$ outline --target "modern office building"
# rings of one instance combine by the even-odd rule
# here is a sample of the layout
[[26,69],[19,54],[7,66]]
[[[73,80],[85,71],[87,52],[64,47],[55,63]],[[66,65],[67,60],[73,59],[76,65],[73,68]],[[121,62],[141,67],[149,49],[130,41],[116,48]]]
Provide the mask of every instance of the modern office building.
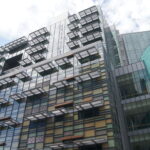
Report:
[[99,6],[93,6],[78,13],[65,16],[55,23],[31,33],[26,37],[22,37],[1,47],[1,65],[0,88],[0,150],[49,150],[53,149],[72,150],[122,150],[121,132],[118,117],[118,112],[116,108],[117,94],[114,94],[113,79],[111,76],[111,66],[110,61],[107,61],[108,49],[106,42],[108,35],[109,28],[106,24]]
[[150,43],[150,31],[135,33],[121,34],[115,29],[109,26],[106,21],[99,6],[93,6],[75,14],[67,14],[48,26],[30,33],[28,37],[22,37],[7,44],[0,47],[0,137],[0,150],[150,150],[150,115],[149,111],[150,99],[149,91],[150,87],[148,72],[150,67],[147,55],[150,54],[147,48]]

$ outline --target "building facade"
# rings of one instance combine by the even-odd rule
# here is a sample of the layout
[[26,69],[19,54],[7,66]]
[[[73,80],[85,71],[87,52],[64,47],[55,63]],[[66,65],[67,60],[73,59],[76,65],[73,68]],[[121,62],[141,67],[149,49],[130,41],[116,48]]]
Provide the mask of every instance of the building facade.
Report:
[[116,50],[117,46],[105,21],[99,6],[93,6],[76,14],[68,15],[55,23],[31,33],[26,37],[22,37],[1,47],[0,51],[1,55],[0,63],[1,67],[0,86],[0,150],[51,150],[55,149],[70,150],[122,150],[125,145],[122,141],[126,137],[122,129],[124,129],[120,123],[123,117],[119,117],[121,114],[117,107],[120,103],[119,96],[115,82],[115,75],[113,75],[113,65],[108,58],[111,56],[111,49],[110,44]]
[[122,106],[124,113],[124,118],[126,123],[126,127],[130,144],[130,149],[133,150],[149,150],[150,148],[150,115],[149,117],[150,109],[150,82],[149,77],[148,70],[150,66],[149,64],[150,48],[149,50],[150,42],[150,31],[145,31],[143,32],[139,32],[117,35],[118,37],[119,48],[120,66],[115,69],[116,78],[119,91],[120,91],[121,101]]

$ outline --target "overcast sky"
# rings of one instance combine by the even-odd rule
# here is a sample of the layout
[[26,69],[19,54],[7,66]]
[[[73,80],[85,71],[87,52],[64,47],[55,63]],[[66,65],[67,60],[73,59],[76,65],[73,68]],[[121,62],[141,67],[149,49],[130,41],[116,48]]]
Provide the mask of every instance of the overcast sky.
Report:
[[[51,18],[58,16],[63,13],[68,11],[68,10],[77,12],[81,10],[89,7],[97,3],[96,0],[0,0],[0,45],[4,44],[29,33],[41,27],[46,26],[50,23]],[[100,0],[100,4],[102,5],[102,9],[106,17],[109,24],[115,24],[117,28],[121,33],[125,33],[129,32],[136,31],[150,30],[150,15],[149,0]]]

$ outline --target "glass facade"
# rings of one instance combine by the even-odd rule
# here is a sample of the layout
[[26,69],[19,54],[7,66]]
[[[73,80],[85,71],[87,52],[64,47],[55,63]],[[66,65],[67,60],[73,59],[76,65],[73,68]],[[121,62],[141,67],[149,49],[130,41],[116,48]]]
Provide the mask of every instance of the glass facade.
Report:
[[149,134],[150,124],[149,103],[150,91],[149,92],[150,87],[149,74],[148,76],[149,66],[149,48],[147,48],[150,44],[149,40],[150,38],[150,31],[144,31],[146,32],[131,33],[127,34],[119,35],[120,44],[120,48],[119,48],[121,56],[120,58],[125,60],[124,61],[121,67],[117,68],[115,71],[118,88],[120,92],[121,102],[124,113],[126,124],[126,126],[130,142],[130,149],[133,150],[149,150],[150,148],[149,140],[150,140]]
[[76,150],[122,150],[122,143],[120,135],[120,128],[117,109],[115,105],[116,101],[112,86],[110,81],[112,80],[110,71],[111,67],[110,62],[106,59],[108,52],[105,42],[105,36],[107,36],[104,29],[105,27],[102,13],[99,6],[93,6],[78,13],[67,16],[62,20],[43,28],[29,34],[29,38],[23,37],[9,43],[1,48],[1,62],[0,91],[0,150],[51,150],[55,149]]

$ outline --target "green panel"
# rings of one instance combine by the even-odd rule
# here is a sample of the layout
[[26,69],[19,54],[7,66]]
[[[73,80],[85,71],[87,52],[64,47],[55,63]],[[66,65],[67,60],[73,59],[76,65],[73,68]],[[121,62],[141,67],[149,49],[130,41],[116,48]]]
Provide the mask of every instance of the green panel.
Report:
[[144,52],[141,58],[144,63],[146,69],[149,76],[150,78],[150,45]]

